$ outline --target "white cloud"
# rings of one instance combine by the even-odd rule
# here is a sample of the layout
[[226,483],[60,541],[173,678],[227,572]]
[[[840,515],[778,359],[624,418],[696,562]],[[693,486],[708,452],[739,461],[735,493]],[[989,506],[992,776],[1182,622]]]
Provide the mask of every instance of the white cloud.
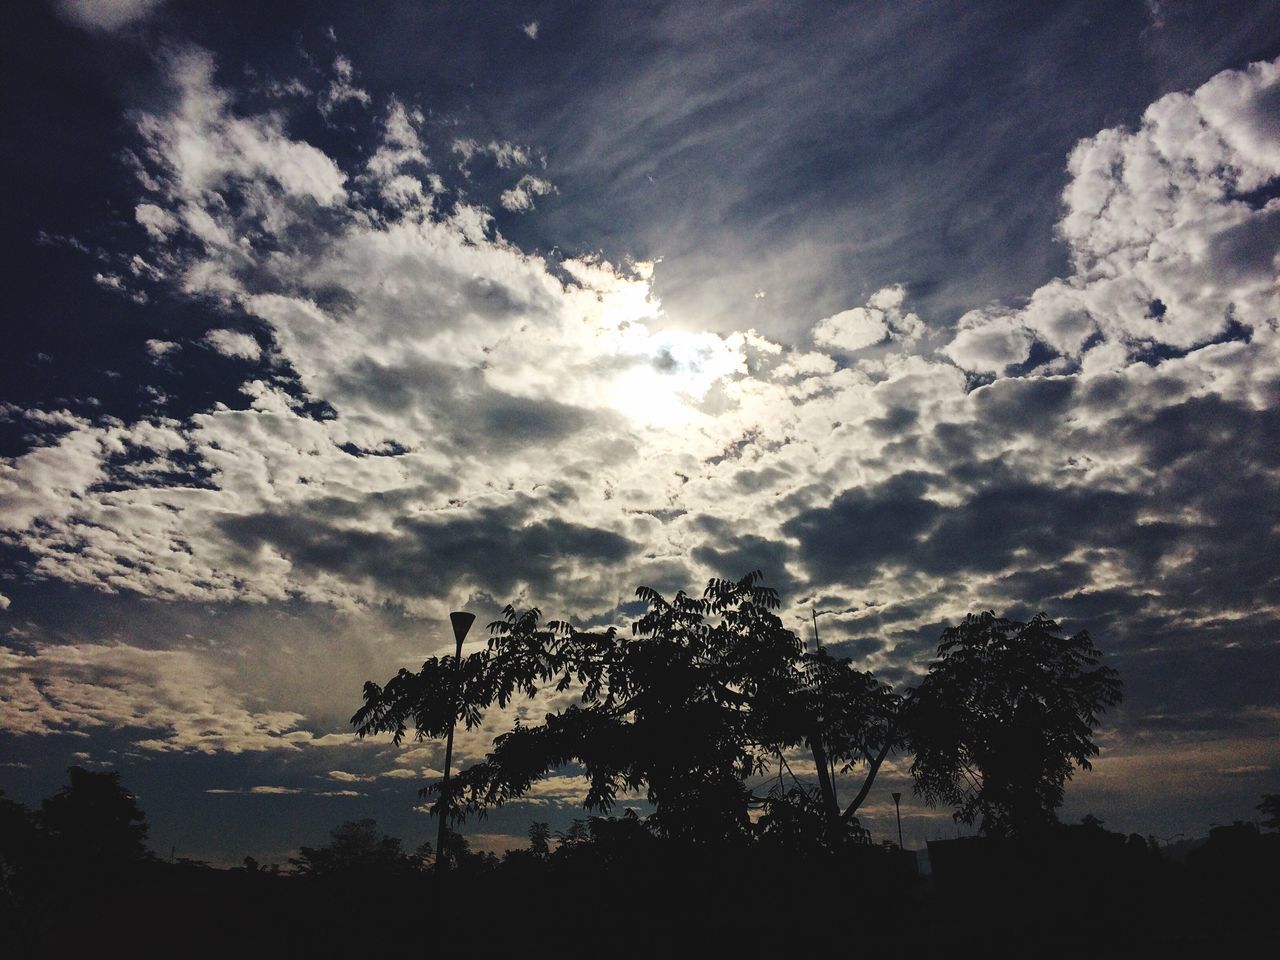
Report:
[[1184,351],[1223,335],[1234,320],[1269,338],[1280,310],[1280,294],[1275,283],[1280,245],[1280,201],[1251,206],[1242,198],[1280,175],[1280,132],[1266,106],[1280,88],[1280,65],[1260,62],[1245,70],[1222,72],[1193,93],[1171,93],[1149,106],[1136,130],[1109,129],[1081,141],[1071,153],[1059,234],[1069,245],[1076,272],[1038,288],[1022,310],[984,309],[966,314],[944,353],[965,369],[993,374],[1026,359],[1035,338],[1067,357],[1079,357],[1091,376],[1114,371],[1130,363],[1135,352],[1157,345]]
[[38,644],[30,652],[0,649],[0,726],[12,733],[35,735],[85,732],[102,729],[131,731],[136,745],[147,751],[169,752],[236,753],[273,750],[293,751],[313,736],[297,727],[304,717],[288,711],[253,711],[228,685],[231,676],[194,652],[183,650],[154,650],[123,643]]
[[844,352],[853,352],[882,342],[888,335],[884,311],[872,308],[856,307],[833,315],[822,320],[813,328],[812,335],[815,343]]
[[86,422],[78,421],[70,430],[48,445],[37,447],[19,457],[0,463],[0,529],[21,530],[38,517],[52,521],[73,512],[72,501],[103,477],[103,459],[111,441],[89,427]]
[[151,359],[158,361],[182,348],[177,342],[157,339],[148,339],[144,345],[146,350]]
[[140,203],[135,208],[135,218],[138,223],[143,226],[154,239],[163,241],[169,235],[175,232],[180,226],[179,220],[171,213],[154,204],[148,203]]
[[[409,108],[397,99],[392,99],[383,121],[383,135],[377,148],[367,163],[365,177],[370,180],[382,197],[397,207],[429,209],[431,201],[428,194],[441,192],[438,178],[427,172],[431,166],[418,132],[424,120],[422,112],[416,108]],[[424,176],[428,184],[425,188],[422,180]]]
[[902,311],[907,292],[900,283],[879,290],[869,298],[866,306],[849,309],[819,321],[810,332],[815,343],[845,353],[850,353],[891,340],[905,346],[912,346],[924,335],[926,327],[916,314]]
[[531,175],[524,175],[515,186],[503,192],[500,197],[500,201],[503,207],[512,212],[526,212],[534,209],[534,198],[554,192],[554,186],[547,180]]
[[1007,315],[991,316],[981,311],[973,311],[961,318],[956,335],[942,351],[965,370],[999,374],[1008,366],[1021,363],[1027,359],[1033,338],[1016,319]]
[[482,144],[471,138],[457,138],[452,143],[452,152],[460,157],[464,165],[477,156],[489,156],[500,170],[534,166],[535,158],[529,148],[512,142],[495,140]]
[[260,358],[262,350],[256,339],[247,333],[225,329],[217,329],[209,331],[205,336],[204,342],[221,354],[228,357],[250,360],[256,360]]
[[351,62],[346,56],[339,54],[333,63],[334,77],[319,101],[319,110],[326,119],[330,118],[337,108],[346,103],[356,103],[366,107],[370,104],[371,98],[367,91],[353,84],[354,70]]
[[[303,793],[302,789],[271,785],[259,785],[246,788],[208,788],[203,792],[213,795],[265,795],[269,796],[282,795],[294,795]],[[327,796],[335,794],[320,794]]]
[[382,777],[394,779],[416,779],[422,776],[418,771],[414,770],[400,768],[396,768],[380,774]]
[[[1137,130],[1110,129],[1078,143],[1069,160],[1071,179],[1063,195],[1066,211],[1058,229],[1070,247],[1077,274],[1056,288],[1056,300],[1070,294],[1109,340],[1120,342],[1152,341],[1186,349],[1223,331],[1230,318],[1259,328],[1280,313],[1280,293],[1275,289],[1278,202],[1251,207],[1242,197],[1280,175],[1280,132],[1268,107],[1280,84],[1280,65],[1260,62],[1245,70],[1220,73],[1192,94],[1173,92],[1150,106]],[[1052,342],[1061,339],[1050,313],[1044,336]]]
[[144,19],[162,4],[165,0],[56,0],[58,10],[65,17],[79,26],[111,32]]
[[130,298],[136,302],[143,304],[147,302],[148,298],[144,292],[131,289],[118,274],[111,273],[96,273],[93,280],[103,288]]
[[[161,207],[161,214],[143,213],[146,222],[166,227],[174,219],[184,221],[190,230],[207,243],[218,247],[222,235],[199,225],[216,223],[216,217],[202,207],[211,191],[234,184],[275,183],[285,196],[311,199],[327,207],[345,201],[344,175],[330,158],[311,145],[289,139],[284,132],[281,119],[272,113],[240,118],[231,113],[231,96],[214,82],[214,61],[208,52],[188,47],[166,55],[175,100],[167,111],[139,115],[137,124],[149,158],[163,169],[163,179],[150,178],[164,194],[151,200],[148,205]],[[270,198],[250,191],[251,212],[270,219]]]

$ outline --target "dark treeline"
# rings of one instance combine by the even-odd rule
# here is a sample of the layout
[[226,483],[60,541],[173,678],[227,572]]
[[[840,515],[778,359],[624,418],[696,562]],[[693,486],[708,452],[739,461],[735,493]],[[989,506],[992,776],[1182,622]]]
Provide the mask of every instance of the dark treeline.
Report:
[[[322,847],[305,848],[285,867],[262,867],[249,856],[237,869],[216,869],[194,861],[163,861],[145,849],[146,818],[117,775],[72,768],[69,785],[34,811],[0,797],[0,919],[6,956],[68,957],[103,949],[110,955],[344,956],[356,951],[444,950],[480,955],[547,955],[587,949],[631,955],[651,949],[712,951],[854,946],[906,953],[966,948],[1054,956],[1180,955],[1191,947],[1221,951],[1275,940],[1274,893],[1280,869],[1280,835],[1243,823],[1216,830],[1181,862],[1166,857],[1153,841],[1112,832],[1092,816],[1075,825],[1058,824],[1032,842],[982,837],[929,843],[933,877],[916,872],[914,856],[888,844],[862,844],[825,852],[769,842],[746,846],[693,845],[663,837],[633,811],[618,817],[589,817],[556,834],[543,822],[531,825],[528,846],[499,855],[471,851],[462,835],[447,833],[450,869],[437,874],[430,842],[410,852],[367,819],[340,824]],[[1260,807],[1274,829],[1280,797],[1268,796]]]

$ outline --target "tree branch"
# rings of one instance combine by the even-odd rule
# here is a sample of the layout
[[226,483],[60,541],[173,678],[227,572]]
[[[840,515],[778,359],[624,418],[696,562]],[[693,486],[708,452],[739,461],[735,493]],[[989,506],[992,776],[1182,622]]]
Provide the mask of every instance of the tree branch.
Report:
[[844,812],[843,819],[851,819],[856,811],[865,800],[869,793],[880,768],[894,744],[893,730],[891,729],[881,750],[871,763],[868,772],[861,788]]

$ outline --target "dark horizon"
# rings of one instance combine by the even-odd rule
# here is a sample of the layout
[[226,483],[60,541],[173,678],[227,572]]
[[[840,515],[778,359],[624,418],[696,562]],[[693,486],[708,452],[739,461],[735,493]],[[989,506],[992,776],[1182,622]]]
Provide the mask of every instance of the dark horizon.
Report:
[[[369,820],[343,822],[317,847],[303,847],[285,873],[246,857],[240,866],[222,871],[186,859],[161,861],[145,853],[146,815],[117,776],[71,767],[67,785],[30,812],[0,797],[0,944],[22,956],[66,956],[111,945],[141,955],[170,950],[199,931],[200,952],[243,956],[350,952],[374,941],[383,951],[421,949],[425,937],[438,946],[535,956],[563,952],[567,943],[622,940],[628,949],[711,947],[726,951],[836,946],[855,934],[860,946],[909,952],[970,947],[991,954],[1164,956],[1192,949],[1257,948],[1278,938],[1267,908],[1280,860],[1280,834],[1238,824],[1214,830],[1208,842],[1171,859],[1152,841],[1106,830],[1095,818],[1033,834],[929,842],[930,871],[921,875],[916,855],[887,843],[808,847],[792,835],[761,835],[746,845],[676,837],[632,816],[579,820],[554,836],[546,822],[530,825],[527,845],[501,856],[470,851],[462,837],[449,835],[443,860],[426,844],[412,852]],[[1280,794],[1261,805],[1271,831],[1280,826]]]

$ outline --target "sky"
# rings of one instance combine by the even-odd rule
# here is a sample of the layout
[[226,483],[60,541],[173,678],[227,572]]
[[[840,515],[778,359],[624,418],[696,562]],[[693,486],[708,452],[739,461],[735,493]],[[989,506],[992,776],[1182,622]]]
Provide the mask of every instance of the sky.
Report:
[[[982,609],[1024,619],[1043,609],[1071,632],[1086,629],[1125,682],[1125,702],[1102,718],[1099,759],[1071,783],[1062,815],[1167,838],[1254,816],[1258,799],[1280,781],[1280,3],[1180,0],[1037,3],[226,3],[54,0],[23,5],[3,37],[3,244],[6,280],[0,384],[0,789],[28,804],[57,790],[69,765],[118,770],[149,816],[155,850],[220,863],[284,860],[344,820],[372,817],[411,847],[435,834],[416,793],[441,767],[441,745],[354,739],[348,722],[363,685],[452,648],[447,612],[466,608],[487,624],[509,603],[590,627],[631,621],[639,584],[669,593],[761,569],[797,633],[815,611],[825,644],[903,690],[928,666],[944,627]],[[529,823],[581,817],[582,782],[567,770],[466,831],[481,850],[519,844]],[[905,756],[887,763],[862,817],[878,839],[890,837],[897,788],[908,846],[956,833],[949,815],[911,798]],[[459,737],[456,761],[473,762],[515,715],[495,715]],[[521,706],[535,720],[556,701]]]

